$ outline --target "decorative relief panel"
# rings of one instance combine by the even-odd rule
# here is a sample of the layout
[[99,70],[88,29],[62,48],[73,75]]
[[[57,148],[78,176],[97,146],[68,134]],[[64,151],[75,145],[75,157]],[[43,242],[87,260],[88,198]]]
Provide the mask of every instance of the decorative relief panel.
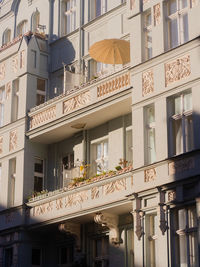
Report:
[[70,207],[74,205],[75,205],[75,206],[79,204],[81,205],[84,201],[88,200],[88,191],[83,191],[79,193],[72,194],[66,197],[65,207]]
[[124,190],[126,190],[126,179],[124,178],[113,182],[111,182],[103,186],[104,195],[107,195],[112,193],[117,192]]
[[150,168],[152,169],[148,169],[144,171],[144,182],[150,182],[155,180],[156,178],[156,169],[154,168]]
[[25,65],[25,50],[24,50],[20,52],[20,68],[23,68]]
[[16,149],[17,147],[17,130],[13,130],[15,131],[11,131],[10,134],[9,147],[9,151],[12,151]]
[[191,74],[191,70],[190,57],[191,56],[187,55],[165,64],[165,85],[166,87],[170,84],[174,82],[178,81],[189,76]]
[[0,81],[4,80],[5,76],[5,72],[6,68],[5,62],[1,63],[0,64]]
[[135,7],[135,0],[130,0],[130,10],[133,10]]
[[171,191],[169,192],[168,193],[168,201],[170,202],[175,200],[176,198],[176,191]]
[[18,69],[18,55],[14,55],[16,56],[13,56],[12,61],[12,69],[14,73],[17,73]]
[[151,1],[149,0],[143,0],[143,5],[149,3]]
[[8,99],[10,95],[11,91],[11,82],[10,82],[6,84],[6,99]]
[[63,112],[64,114],[69,113],[73,111],[83,107],[89,104],[91,100],[90,91],[85,91],[87,92],[84,92],[64,102],[63,103]]
[[153,7],[154,15],[154,26],[156,26],[160,24],[161,20],[161,6],[159,2],[158,4],[157,4]]
[[43,124],[48,121],[56,118],[56,106],[52,106],[54,107],[50,107],[50,108],[43,111],[37,114],[32,116],[31,118],[30,125],[30,129],[34,128]]
[[154,84],[153,71],[152,69],[142,73],[142,95],[143,97],[148,94],[154,92]]
[[99,198],[99,187],[93,187],[91,190],[91,197],[92,199],[96,199]]
[[195,161],[193,157],[189,158],[187,158],[185,159],[172,162],[171,161],[168,165],[169,173],[169,175],[172,175],[186,171],[187,171],[194,168],[195,166]]
[[120,76],[116,77],[111,80],[104,83],[97,87],[97,97],[101,97],[120,89],[125,88],[130,85],[130,75],[131,74],[127,73]]
[[0,154],[4,153],[3,152],[3,137],[1,135],[0,140]]

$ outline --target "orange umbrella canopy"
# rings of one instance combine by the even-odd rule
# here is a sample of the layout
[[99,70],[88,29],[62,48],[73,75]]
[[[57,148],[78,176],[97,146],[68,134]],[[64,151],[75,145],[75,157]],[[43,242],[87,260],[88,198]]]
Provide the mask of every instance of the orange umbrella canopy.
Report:
[[130,62],[130,43],[127,41],[119,39],[106,39],[101,41],[97,42],[90,47],[89,52],[90,56],[97,61],[100,62],[108,64],[114,64],[112,65],[119,64],[125,64],[129,62]]

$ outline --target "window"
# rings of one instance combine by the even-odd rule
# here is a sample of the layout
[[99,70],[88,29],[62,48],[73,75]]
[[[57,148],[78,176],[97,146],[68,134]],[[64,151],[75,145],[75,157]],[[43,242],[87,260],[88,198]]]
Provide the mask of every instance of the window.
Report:
[[93,19],[107,12],[107,0],[94,0],[92,1],[91,2],[91,12],[90,19]]
[[13,122],[17,120],[18,118],[18,108],[19,104],[18,106],[19,98],[19,79],[13,81],[12,97],[11,115],[11,122]]
[[37,79],[37,90],[36,101],[36,105],[39,105],[45,102],[46,90],[46,84],[45,80],[41,79]]
[[96,155],[96,161],[95,159],[96,165],[96,173],[99,174],[103,172],[108,170],[108,140],[103,140],[105,141],[100,142],[96,144],[95,143]]
[[156,161],[156,153],[155,134],[155,111],[154,104],[151,105],[145,108],[145,118],[144,118],[146,123],[145,134],[145,145],[146,149],[145,154],[145,160],[146,164],[150,164]]
[[177,267],[181,266],[185,266],[195,267],[199,266],[198,259],[198,242],[197,227],[197,223],[196,206],[191,206],[186,208],[175,210],[172,212],[171,223],[171,227],[173,235],[172,242],[172,265]]
[[[169,113],[170,117],[169,126],[169,135],[170,154],[175,155],[186,152],[192,150],[193,146],[193,129],[192,106],[192,95],[190,90],[181,93],[170,98],[168,104]],[[170,139],[171,137],[172,139],[171,141]]]
[[41,258],[42,254],[41,256],[42,252],[41,254],[41,249],[37,248],[33,248],[32,251],[32,266],[41,266],[41,262],[42,262]]
[[10,29],[6,29],[3,34],[3,38],[2,43],[4,45],[8,44],[11,40],[11,30]]
[[151,10],[149,10],[145,13],[144,18],[144,33],[145,43],[144,41],[145,45],[145,59],[147,60],[151,58],[152,58],[152,19]]
[[65,33],[68,34],[76,29],[76,0],[67,0],[65,3]]
[[21,22],[20,22],[17,27],[17,34],[18,36],[21,35],[25,34],[28,30],[27,27],[27,21],[25,20]]
[[5,88],[3,87],[1,88],[0,89],[0,126],[1,128],[4,124],[4,112],[5,98]]
[[108,236],[103,236],[94,240],[94,251],[93,255],[94,267],[108,267],[109,265],[108,258],[109,240]]
[[132,130],[126,130],[126,162],[127,160],[129,164],[132,164],[133,160],[132,144]]
[[40,20],[40,14],[38,10],[36,10],[32,15],[32,32],[37,32],[38,30],[38,28]]
[[74,261],[74,249],[72,245],[67,246],[58,248],[58,262],[59,266],[70,266],[67,264],[73,263]]
[[8,267],[14,266],[13,265],[13,248],[11,247],[9,248],[5,248],[4,254],[5,258],[5,265],[3,266]]
[[189,38],[188,33],[188,9],[190,5],[190,1],[188,0],[169,0],[167,4],[168,24],[168,42],[169,48],[173,48],[188,41]]
[[106,64],[99,62],[94,61],[96,60],[91,59],[89,62],[89,79],[93,79],[98,77],[102,77],[108,74],[109,73],[108,64]]
[[146,215],[145,222],[146,243],[146,265],[148,266],[155,267],[156,265],[156,249],[157,251],[156,244],[156,238],[157,240],[156,229],[158,228],[157,221],[157,215],[155,214],[148,214],[150,215]]
[[9,160],[9,172],[8,189],[8,207],[12,207],[14,206],[15,198],[15,188],[16,172],[16,158],[12,158],[14,159]]
[[42,159],[36,158],[35,157],[34,172],[34,192],[41,192],[43,189],[44,171],[44,163]]
[[74,153],[70,153],[63,157],[62,162],[63,178],[63,187],[67,186],[73,178],[81,176],[80,175],[80,173],[79,168],[75,168],[74,163]]

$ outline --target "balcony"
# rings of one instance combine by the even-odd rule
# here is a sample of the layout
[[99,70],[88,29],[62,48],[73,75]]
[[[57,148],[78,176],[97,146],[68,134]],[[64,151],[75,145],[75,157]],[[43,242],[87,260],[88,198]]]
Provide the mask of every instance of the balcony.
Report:
[[58,221],[63,219],[63,216],[70,218],[80,216],[80,211],[82,215],[97,211],[100,209],[114,207],[122,205],[126,209],[130,209],[131,204],[127,197],[127,196],[133,192],[133,185],[132,166],[130,166],[114,172],[114,171],[94,177],[78,183],[69,185],[61,189],[43,194],[30,199],[27,205],[30,209],[30,213],[29,224],[33,224],[38,221],[42,223],[46,221]]
[[43,104],[32,109],[29,113],[29,130],[27,134],[30,138],[37,142],[47,143],[56,142],[72,135],[81,129],[89,129],[114,118],[131,112],[131,97],[130,74],[127,68],[112,74],[102,79],[96,79],[81,85],[78,87],[48,101]]

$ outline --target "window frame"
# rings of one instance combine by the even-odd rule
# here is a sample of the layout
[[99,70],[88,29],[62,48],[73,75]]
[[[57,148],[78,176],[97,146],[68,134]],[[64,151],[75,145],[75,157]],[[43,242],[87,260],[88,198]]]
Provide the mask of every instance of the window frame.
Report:
[[[42,192],[40,191],[44,190],[44,185],[45,169],[45,163],[43,158],[38,157],[34,157],[34,181],[33,188],[34,192]],[[41,178],[42,180],[42,187],[41,189],[43,190],[39,191],[36,191],[35,188],[35,180],[36,176],[37,178]],[[42,161],[42,172],[39,172],[35,171],[35,165],[37,162],[38,161]]]
[[[144,44],[145,44],[144,48],[145,60],[148,60],[152,58],[153,57],[153,53],[152,38],[152,27],[153,21],[152,16],[152,12],[151,8],[147,10],[144,14],[144,25],[143,29],[144,33],[144,42],[145,40]],[[148,19],[146,18],[150,15],[151,16],[150,23],[148,23]],[[148,38],[151,38],[151,42],[149,42]],[[149,49],[151,49],[151,54],[149,53]],[[148,43],[152,45],[149,47]]]
[[[64,3],[64,31],[66,35],[69,34],[77,29],[77,0],[66,0],[62,3]],[[69,32],[68,29],[67,22],[68,20],[68,16],[70,21]],[[68,1],[70,7],[71,8],[67,9]]]

